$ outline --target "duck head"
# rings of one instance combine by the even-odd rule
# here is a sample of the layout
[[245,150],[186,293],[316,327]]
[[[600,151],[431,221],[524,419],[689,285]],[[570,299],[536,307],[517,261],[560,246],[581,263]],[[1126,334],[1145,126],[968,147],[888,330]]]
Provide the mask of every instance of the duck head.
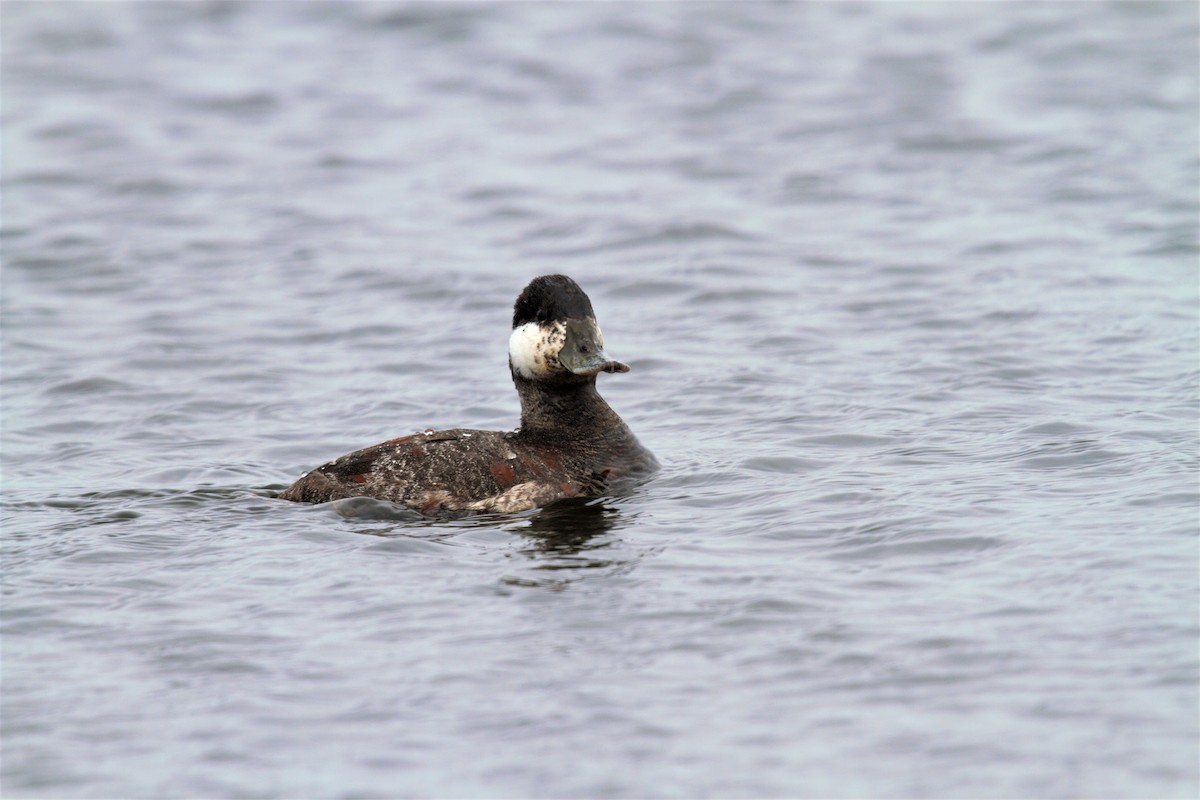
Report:
[[513,327],[509,343],[509,361],[514,377],[548,383],[581,383],[593,381],[600,372],[629,372],[629,366],[608,357],[604,350],[604,340],[589,299],[575,281],[565,275],[549,275],[536,278],[527,285],[514,305]]

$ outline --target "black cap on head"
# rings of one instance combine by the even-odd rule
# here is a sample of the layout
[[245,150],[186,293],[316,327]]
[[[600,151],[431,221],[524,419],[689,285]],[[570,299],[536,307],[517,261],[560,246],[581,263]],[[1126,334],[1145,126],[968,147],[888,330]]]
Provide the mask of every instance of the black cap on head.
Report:
[[573,279],[564,275],[549,275],[536,278],[526,286],[514,305],[513,328],[532,322],[542,323],[557,320],[594,318],[594,312],[588,297]]

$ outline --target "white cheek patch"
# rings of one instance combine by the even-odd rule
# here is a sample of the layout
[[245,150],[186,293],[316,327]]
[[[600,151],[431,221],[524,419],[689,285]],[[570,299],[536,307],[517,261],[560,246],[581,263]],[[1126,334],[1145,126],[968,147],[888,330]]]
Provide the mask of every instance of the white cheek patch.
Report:
[[510,336],[509,355],[512,366],[525,379],[534,379],[547,375],[558,367],[557,355],[565,340],[565,326],[561,323],[555,323],[551,326],[543,327],[537,323],[531,322],[515,328]]
[[514,329],[510,337],[509,346],[509,356],[511,365],[519,374],[528,379],[533,379],[534,375],[540,371],[538,349],[538,345],[542,338],[541,331],[536,323],[527,323]]

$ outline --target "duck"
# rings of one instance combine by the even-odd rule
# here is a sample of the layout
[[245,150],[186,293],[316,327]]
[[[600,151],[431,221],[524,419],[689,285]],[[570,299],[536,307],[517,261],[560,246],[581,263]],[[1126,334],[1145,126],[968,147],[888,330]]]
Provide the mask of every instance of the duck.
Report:
[[597,390],[598,374],[629,373],[629,365],[608,357],[590,298],[570,276],[555,274],[533,278],[514,303],[508,350],[509,369],[520,401],[520,426],[511,432],[468,429],[425,430],[352,452],[305,473],[278,496],[283,500],[318,504],[351,497],[371,497],[411,509],[426,517],[457,517],[475,514],[520,512],[569,498],[604,497],[619,480],[639,478],[656,470],[660,465]]

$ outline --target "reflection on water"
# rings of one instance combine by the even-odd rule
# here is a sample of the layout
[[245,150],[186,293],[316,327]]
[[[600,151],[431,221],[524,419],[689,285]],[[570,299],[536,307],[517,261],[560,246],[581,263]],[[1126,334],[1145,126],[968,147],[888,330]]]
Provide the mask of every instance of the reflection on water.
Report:
[[[353,497],[315,506],[299,507],[305,513],[334,514],[341,519],[365,523],[354,529],[357,533],[388,539],[398,545],[401,539],[419,547],[418,542],[466,545],[490,549],[501,548],[521,557],[516,574],[507,574],[500,579],[504,584],[558,589],[585,578],[626,572],[634,567],[642,554],[613,533],[617,528],[627,529],[632,518],[609,499],[571,498],[520,514],[480,514],[453,520],[430,519],[413,510],[387,501],[364,497]],[[404,546],[384,548],[390,552],[425,552]],[[514,533],[520,537],[513,549]]]
[[541,549],[565,552],[581,547],[592,537],[609,532],[619,520],[620,510],[603,499],[568,499],[551,504],[536,511],[528,521],[528,528],[520,532],[530,537],[543,539],[544,544]]
[[623,519],[621,510],[602,499],[571,499],[554,503],[538,510],[520,524],[508,528],[523,537],[525,543],[516,552],[529,561],[520,575],[505,575],[504,582],[511,585],[563,588],[569,584],[595,574],[611,575],[633,569],[641,555],[611,533],[619,523],[627,530],[629,519]]

